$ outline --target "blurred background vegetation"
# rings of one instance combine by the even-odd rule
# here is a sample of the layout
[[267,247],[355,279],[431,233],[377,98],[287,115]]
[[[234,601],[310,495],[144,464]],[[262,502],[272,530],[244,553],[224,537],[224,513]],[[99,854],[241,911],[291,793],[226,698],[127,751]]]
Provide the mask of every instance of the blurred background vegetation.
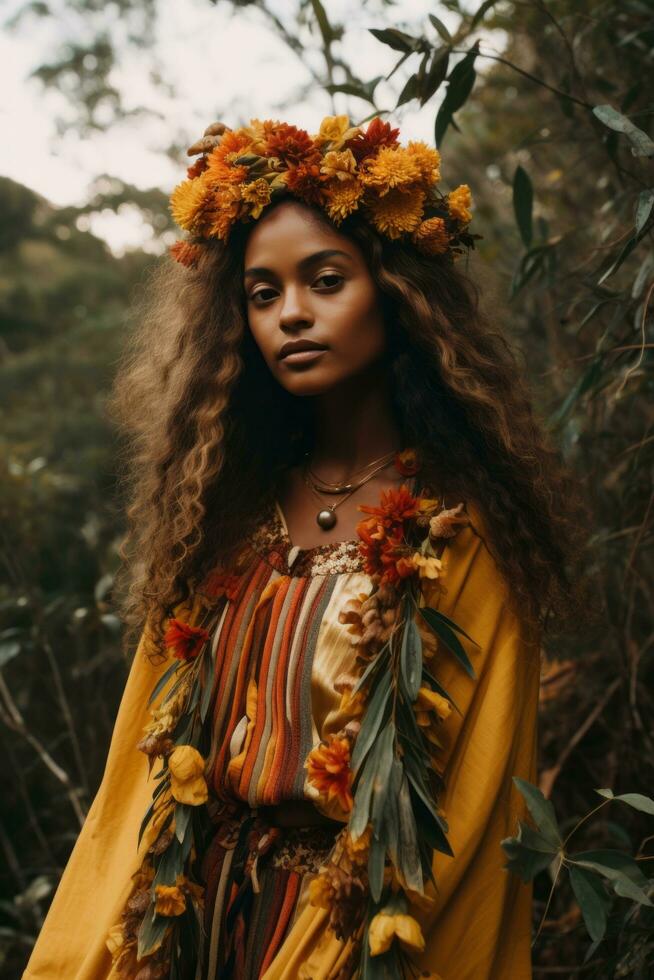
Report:
[[[290,0],[281,6],[259,0],[205,4],[257,22],[305,68],[304,91],[320,97],[315,116],[347,112],[356,124],[379,112],[399,121],[426,107],[445,157],[445,184],[469,183],[475,200],[475,230],[484,234],[470,271],[481,278],[496,316],[522,355],[538,410],[582,481],[594,519],[586,558],[601,612],[595,625],[547,641],[541,687],[540,788],[554,803],[564,833],[597,804],[596,788],[643,793],[654,783],[652,583],[654,420],[652,397],[652,325],[654,194],[652,101],[654,6],[650,0],[538,0],[435,3],[431,16],[400,20],[391,1],[360,3],[384,65],[392,52],[394,68],[365,78],[345,53],[349,22],[325,0]],[[101,173],[81,205],[58,208],[13,179],[0,178],[0,547],[0,736],[3,748],[0,895],[0,973],[19,977],[101,774],[127,666],[120,648],[121,625],[112,611],[112,588],[124,518],[116,484],[120,451],[102,408],[141,285],[171,236],[166,187],[145,190]],[[156,49],[157,0],[19,2],[5,28],[18,38],[38,21],[58,18],[66,36],[52,58],[34,65],[34,80],[59,96],[61,133],[73,128],[92,139],[129,115],[148,115],[148,106],[127,104],[114,81],[116,65],[135,52],[149,64],[154,85],[165,86],[165,53]],[[654,975],[653,909],[597,882],[586,896],[554,873],[553,862],[535,877],[533,975],[646,978]],[[652,819],[636,809],[607,806],[575,834],[576,846],[635,854],[651,897]],[[91,229],[90,215],[136,209],[155,246],[115,254]],[[182,166],[182,150],[199,132],[172,133],[168,154]],[[217,99],[214,116],[234,128],[246,121]],[[294,119],[284,113],[261,112],[253,91],[253,115]]]

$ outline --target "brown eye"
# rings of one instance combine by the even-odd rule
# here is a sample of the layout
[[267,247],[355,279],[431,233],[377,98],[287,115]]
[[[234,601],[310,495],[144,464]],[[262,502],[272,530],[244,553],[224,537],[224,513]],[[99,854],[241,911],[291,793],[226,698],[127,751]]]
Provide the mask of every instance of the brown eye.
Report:
[[344,277],[338,274],[332,273],[325,273],[318,277],[317,281],[329,279],[337,281],[330,286],[324,288],[333,288],[337,285],[342,281]]

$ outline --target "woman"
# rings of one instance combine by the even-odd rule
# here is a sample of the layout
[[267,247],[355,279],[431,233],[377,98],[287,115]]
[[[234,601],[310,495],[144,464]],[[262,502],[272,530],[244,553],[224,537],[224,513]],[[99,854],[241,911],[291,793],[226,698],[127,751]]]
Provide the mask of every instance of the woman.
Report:
[[446,980],[530,978],[530,888],[504,870],[500,841],[514,833],[525,809],[511,777],[535,780],[540,635],[548,613],[564,610],[572,592],[566,571],[573,539],[563,474],[535,423],[510,350],[478,312],[475,291],[454,260],[473,244],[468,186],[441,193],[438,152],[419,141],[400,146],[397,130],[377,119],[360,128],[341,116],[325,118],[316,136],[270,119],[233,131],[215,123],[188,152],[199,157],[171,198],[174,217],[189,233],[154,282],[155,300],[117,378],[112,408],[132,440],[127,622],[143,630],[119,713],[103,780],[24,976],[28,978],[319,978],[439,976]]

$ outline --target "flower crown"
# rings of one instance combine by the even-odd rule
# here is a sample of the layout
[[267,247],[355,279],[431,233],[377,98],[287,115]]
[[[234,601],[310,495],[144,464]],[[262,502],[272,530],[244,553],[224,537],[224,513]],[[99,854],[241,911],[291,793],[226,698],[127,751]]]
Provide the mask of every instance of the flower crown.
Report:
[[474,245],[475,236],[466,230],[471,219],[471,192],[465,183],[445,195],[436,187],[440,179],[440,153],[422,141],[411,141],[403,148],[397,140],[399,130],[375,116],[365,127],[351,125],[348,115],[325,116],[316,135],[278,120],[250,119],[250,125],[233,130],[218,121],[206,129],[203,137],[186,150],[188,155],[199,157],[187,170],[187,178],[175,187],[170,199],[173,220],[190,235],[170,246],[171,257],[185,265],[194,267],[208,239],[228,240],[233,223],[257,220],[266,206],[288,193],[308,204],[320,206],[337,227],[351,213],[361,211],[377,232],[389,238],[409,240],[425,256],[448,255],[453,258]]

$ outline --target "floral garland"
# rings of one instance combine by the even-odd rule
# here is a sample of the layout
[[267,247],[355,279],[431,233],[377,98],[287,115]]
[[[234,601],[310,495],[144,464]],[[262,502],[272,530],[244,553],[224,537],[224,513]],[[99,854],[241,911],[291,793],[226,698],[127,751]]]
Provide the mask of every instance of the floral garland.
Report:
[[[349,817],[326,864],[310,885],[310,902],[329,911],[329,924],[338,938],[351,941],[351,976],[358,969],[361,980],[406,976],[406,969],[417,975],[406,954],[423,951],[425,943],[418,921],[408,914],[409,898],[425,901],[424,885],[433,878],[432,859],[435,849],[451,855],[444,816],[435,803],[441,783],[432,763],[432,753],[439,747],[438,726],[451,713],[453,702],[424,662],[434,657],[438,640],[451,651],[472,678],[476,674],[457,634],[468,635],[438,610],[419,604],[422,594],[442,591],[445,543],[469,522],[461,504],[449,510],[442,507],[437,499],[413,496],[405,485],[381,494],[381,506],[359,506],[369,516],[356,527],[373,590],[347,602],[338,619],[348,626],[356,652],[356,674],[341,675],[334,685],[342,697],[341,706],[351,719],[345,727],[318,745],[307,758],[308,779],[326,803],[334,800]],[[395,461],[403,475],[413,475],[419,467],[415,451],[407,450]],[[424,640],[416,622],[416,612],[430,630]]]
[[[472,678],[475,672],[457,634],[468,635],[445,615],[419,602],[424,594],[442,591],[445,543],[469,522],[462,505],[445,510],[435,498],[413,496],[405,485],[382,493],[380,506],[359,506],[368,516],[357,527],[365,568],[372,582],[371,592],[347,601],[338,618],[348,629],[356,654],[353,671],[336,678],[335,686],[349,721],[345,727],[313,748],[306,761],[307,783],[325,804],[336,804],[347,821],[322,869],[310,885],[310,902],[328,910],[330,927],[349,947],[352,972],[362,979],[405,976],[405,966],[416,976],[407,953],[424,950],[424,938],[417,920],[408,914],[409,900],[424,898],[424,884],[431,879],[433,851],[453,854],[446,838],[447,824],[435,801],[441,784],[431,756],[439,746],[438,726],[452,711],[453,702],[425,664],[434,657],[438,641],[451,651]],[[177,608],[169,619],[163,642],[175,661],[160,678],[149,699],[149,705],[164,693],[137,747],[148,756],[150,768],[161,759],[153,800],[139,830],[139,846],[146,829],[152,839],[120,920],[106,940],[113,959],[112,976],[176,980],[192,973],[201,925],[204,889],[195,879],[196,862],[213,827],[209,813],[202,740],[216,673],[210,636],[228,601],[236,597],[241,576],[217,568],[206,580],[196,600],[200,602],[199,622],[191,625]],[[397,455],[396,466],[403,476],[414,476],[420,466],[414,449]],[[416,612],[430,630],[424,639],[417,625]]]
[[195,266],[207,242],[213,239],[228,241],[233,224],[257,220],[268,205],[286,193],[304,202],[321,207],[337,227],[351,213],[360,211],[379,233],[390,239],[406,238],[422,253],[429,256],[449,254],[452,259],[472,247],[479,236],[470,233],[472,199],[469,186],[463,183],[446,195],[436,186],[440,180],[440,152],[422,141],[409,141],[405,148],[398,141],[399,130],[375,116],[365,127],[352,125],[347,115],[324,117],[316,135],[279,120],[251,119],[249,125],[232,130],[221,122],[212,123],[187,153],[198,158],[187,170],[187,177],[173,189],[170,202],[173,219],[190,237],[175,242],[169,251],[174,259],[187,266]]

